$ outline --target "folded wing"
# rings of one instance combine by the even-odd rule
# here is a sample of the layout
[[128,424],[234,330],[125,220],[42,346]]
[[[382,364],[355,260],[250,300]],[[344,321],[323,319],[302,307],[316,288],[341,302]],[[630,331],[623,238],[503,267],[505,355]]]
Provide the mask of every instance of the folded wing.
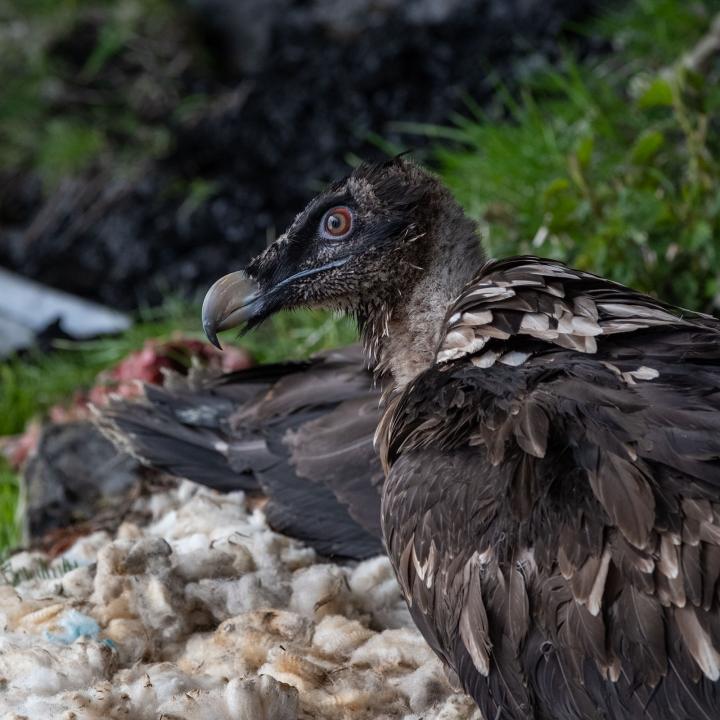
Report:
[[117,444],[153,468],[224,491],[240,490],[268,497],[265,512],[273,528],[308,542],[324,555],[360,559],[383,552],[379,518],[382,471],[371,441],[379,418],[380,391],[373,386],[371,375],[363,367],[360,350],[354,347],[321,355],[306,362],[268,365],[216,377],[204,376],[202,372],[192,372],[188,378],[174,377],[163,387],[147,386],[142,401],[115,400],[97,419],[104,432]]
[[[518,258],[488,265],[448,313],[447,329],[435,365],[410,384],[381,425],[381,447],[388,469],[389,511],[402,517],[389,540],[400,561],[398,571],[418,623],[436,649],[454,668],[490,717],[502,706],[521,718],[538,699],[547,707],[564,697],[568,707],[555,707],[559,718],[602,710],[609,717],[629,717],[632,708],[652,718],[711,718],[720,708],[720,325],[713,318],[677,311],[629,289],[549,261]],[[408,538],[400,525],[424,518]],[[434,473],[453,467],[443,478],[436,495]],[[444,541],[428,545],[441,533]]]

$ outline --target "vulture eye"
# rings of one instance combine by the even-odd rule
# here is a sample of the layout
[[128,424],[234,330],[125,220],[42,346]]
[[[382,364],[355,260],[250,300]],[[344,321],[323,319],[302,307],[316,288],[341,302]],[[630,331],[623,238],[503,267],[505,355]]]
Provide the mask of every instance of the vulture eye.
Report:
[[336,207],[329,210],[324,216],[321,222],[320,230],[323,237],[330,239],[338,239],[346,236],[351,232],[353,221],[353,217],[349,208],[345,207]]

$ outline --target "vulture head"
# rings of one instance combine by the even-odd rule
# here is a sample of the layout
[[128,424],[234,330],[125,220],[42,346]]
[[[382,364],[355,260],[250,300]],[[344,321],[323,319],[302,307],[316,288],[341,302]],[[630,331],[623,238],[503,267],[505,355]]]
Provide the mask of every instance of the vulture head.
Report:
[[[313,199],[280,237],[242,271],[231,273],[216,282],[206,296],[203,308],[203,323],[208,338],[217,345],[217,332],[240,325],[252,328],[278,310],[304,307],[340,310],[356,316],[361,324],[381,308],[385,311],[400,299],[426,270],[428,259],[443,242],[456,245],[458,237],[458,222],[464,222],[471,236],[474,229],[450,194],[435,177],[412,162],[397,158],[380,164],[363,165]],[[441,231],[444,225],[453,229],[451,233]]]

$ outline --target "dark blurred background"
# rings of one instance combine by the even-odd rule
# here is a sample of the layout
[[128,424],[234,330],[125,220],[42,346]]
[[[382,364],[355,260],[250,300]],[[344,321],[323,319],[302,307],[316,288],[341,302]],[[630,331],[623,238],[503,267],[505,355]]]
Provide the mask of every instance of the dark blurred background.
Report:
[[425,134],[402,132],[397,123],[449,124],[456,114],[468,114],[468,103],[486,104],[500,85],[517,88],[527,76],[555,63],[571,47],[581,55],[609,50],[609,43],[576,30],[604,6],[591,0],[165,0],[21,0],[15,4],[0,1],[0,94],[0,264],[48,284],[122,308],[158,303],[168,291],[186,293],[205,287],[219,275],[242,265],[282,228],[324,182],[347,172],[349,163],[408,148],[420,151],[429,141]]

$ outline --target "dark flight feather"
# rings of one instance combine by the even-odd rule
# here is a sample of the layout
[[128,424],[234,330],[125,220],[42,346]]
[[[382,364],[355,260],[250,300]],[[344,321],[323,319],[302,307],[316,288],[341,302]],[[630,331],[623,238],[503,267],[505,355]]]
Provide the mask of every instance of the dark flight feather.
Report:
[[662,608],[656,597],[641,590],[630,584],[626,584],[612,607],[610,627],[610,646],[615,656],[619,658],[627,657],[635,670],[640,681],[654,688],[666,674],[668,670],[665,631]]
[[590,487],[614,526],[618,527],[625,537],[638,548],[644,548],[648,543],[655,516],[655,501],[650,485],[641,468],[629,460],[597,447],[585,447],[577,455],[578,462],[587,472]]
[[481,674],[487,676],[489,671],[491,643],[489,635],[488,620],[484,602],[480,578],[481,569],[477,554],[465,564],[463,581],[464,593],[464,599],[460,617],[459,628],[460,637],[475,666],[476,670]]
[[153,468],[224,491],[241,490],[269,498],[264,510],[270,524],[277,530],[304,540],[325,556],[360,559],[385,552],[380,537],[380,493],[382,470],[371,440],[379,419],[380,389],[375,388],[357,347],[324,354],[307,362],[268,365],[212,378],[193,371],[188,378],[173,377],[166,387],[146,386],[143,401],[116,400],[99,415],[98,424],[114,441]]

